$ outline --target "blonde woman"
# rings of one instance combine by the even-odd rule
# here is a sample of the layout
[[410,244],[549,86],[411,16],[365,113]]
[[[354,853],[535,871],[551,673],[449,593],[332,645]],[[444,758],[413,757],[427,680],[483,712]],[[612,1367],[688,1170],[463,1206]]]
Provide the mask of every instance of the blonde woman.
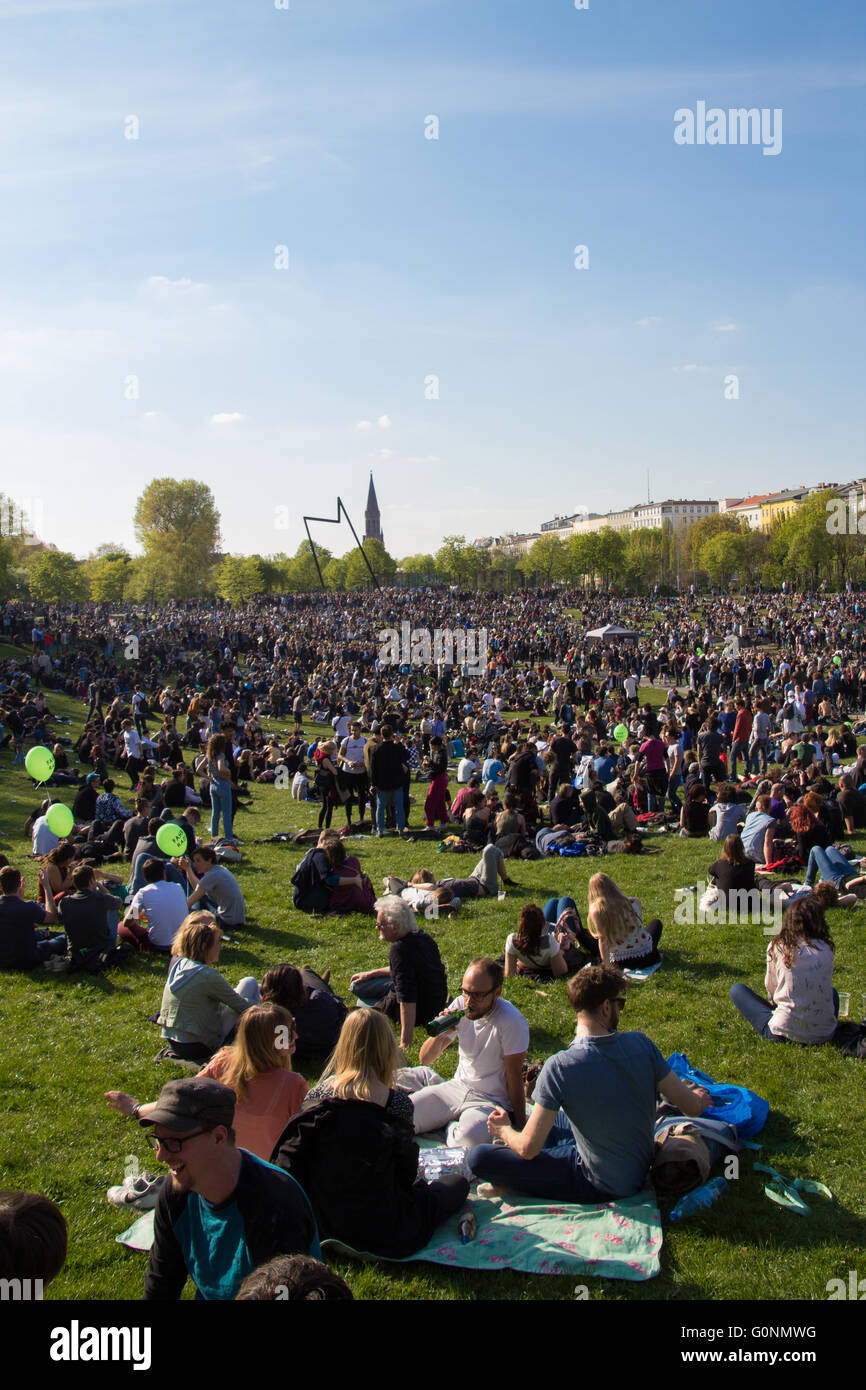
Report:
[[[198,1075],[217,1080],[234,1091],[237,1099],[233,1123],[236,1146],[267,1161],[288,1120],[297,1113],[307,1092],[307,1082],[291,1070],[291,1059],[296,1035],[292,1015],[276,1004],[252,1006],[241,1018],[235,1044],[221,1050]],[[129,1117],[145,1120],[156,1107],[156,1103],[142,1104],[126,1093],[110,1090],[104,1096],[110,1107]]]
[[662,932],[662,922],[655,918],[645,928],[642,921],[642,907],[639,899],[627,897],[610,877],[603,873],[595,873],[590,879],[588,887],[588,927],[591,935],[598,940],[598,952],[601,963],[629,969],[641,969],[659,962],[658,942]]
[[176,1056],[194,1061],[207,1062],[224,1041],[239,1016],[259,1000],[259,986],[253,979],[244,980],[236,992],[215,968],[221,951],[222,934],[214,916],[210,912],[198,911],[187,915],[175,936],[171,952],[171,962],[163,994],[158,1021],[162,1026],[162,1036],[169,1042],[169,1050]]
[[430,1183],[418,1178],[418,1148],[414,1133],[414,1111],[408,1094],[394,1088],[395,1074],[404,1062],[386,1017],[363,1007],[349,1014],[321,1081],[309,1094],[300,1112],[288,1123],[272,1159],[301,1183],[314,1208],[321,1235],[343,1241],[356,1250],[392,1258],[405,1258],[424,1246],[438,1225],[461,1208],[469,1191],[465,1177],[452,1172]]

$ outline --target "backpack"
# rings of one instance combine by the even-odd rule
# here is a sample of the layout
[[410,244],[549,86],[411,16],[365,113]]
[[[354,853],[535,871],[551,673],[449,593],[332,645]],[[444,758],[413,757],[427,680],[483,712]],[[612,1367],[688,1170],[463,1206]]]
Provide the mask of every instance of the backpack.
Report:
[[832,1045],[839,1049],[844,1056],[856,1058],[866,1058],[866,1025],[850,1021],[844,1021],[839,1023],[831,1041]]
[[321,880],[318,870],[314,863],[315,848],[309,850],[297,866],[291,881],[294,889],[292,897],[293,905],[301,908],[304,898],[318,886]]
[[224,837],[220,837],[211,843],[218,861],[222,863],[237,863],[241,862],[242,856],[241,851],[233,841]]

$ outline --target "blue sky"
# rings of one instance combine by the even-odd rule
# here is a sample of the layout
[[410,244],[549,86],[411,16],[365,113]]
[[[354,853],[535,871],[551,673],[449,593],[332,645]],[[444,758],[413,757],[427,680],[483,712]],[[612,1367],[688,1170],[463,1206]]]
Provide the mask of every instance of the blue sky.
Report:
[[[554,514],[624,505],[652,496],[729,496],[862,474],[866,31],[861,5],[840,0],[827,10],[795,0],[703,5],[596,0],[579,12],[571,0],[366,0],[292,0],[288,11],[261,0],[0,0],[0,437],[2,490],[33,505],[47,540],[82,555],[106,540],[132,545],[134,501],[152,476],[196,477],[213,488],[227,551],[292,552],[303,537],[302,513],[331,514],[339,492],[360,529],[369,470],[375,474],[386,544],[398,556],[431,548],[449,531],[473,536],[534,528]],[[782,109],[782,153],[768,158],[758,146],[678,146],[673,139],[675,110],[707,106]],[[323,529],[322,539],[340,553],[351,539]],[[589,268],[574,269],[574,246],[589,247]],[[725,377],[738,376],[739,399],[725,400]],[[427,116],[439,118],[439,139],[425,139]],[[278,246],[288,247],[288,270],[274,266]],[[428,377],[438,377],[438,400],[424,395]]]

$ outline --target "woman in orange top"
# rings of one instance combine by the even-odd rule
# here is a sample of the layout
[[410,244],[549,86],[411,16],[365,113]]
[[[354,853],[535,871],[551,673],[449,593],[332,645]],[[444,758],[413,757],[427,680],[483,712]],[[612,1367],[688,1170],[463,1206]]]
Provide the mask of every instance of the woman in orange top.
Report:
[[[237,1101],[233,1124],[237,1146],[267,1161],[287,1123],[299,1110],[308,1090],[307,1081],[290,1070],[296,1038],[294,1020],[289,1011],[274,1003],[251,1006],[239,1019],[236,1043],[220,1050],[199,1074],[218,1080],[235,1091]],[[154,1105],[140,1103],[124,1092],[108,1091],[105,1096],[110,1107],[130,1117],[146,1119]]]
[[291,1070],[291,1057],[296,1045],[297,1034],[292,1014],[277,1004],[264,1004],[251,1007],[239,1019],[235,1043],[220,1050],[199,1074],[216,1080],[234,1090],[237,1098],[234,1122],[236,1145],[267,1161],[286,1124],[299,1110],[308,1090],[307,1080]]

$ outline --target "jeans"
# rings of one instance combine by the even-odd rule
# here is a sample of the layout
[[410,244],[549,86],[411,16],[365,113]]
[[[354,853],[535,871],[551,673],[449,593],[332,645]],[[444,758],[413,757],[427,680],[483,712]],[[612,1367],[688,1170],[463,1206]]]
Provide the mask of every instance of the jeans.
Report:
[[683,784],[683,779],[680,773],[672,775],[669,779],[667,793],[672,810],[678,813],[682,811],[682,803],[676,793]]
[[746,771],[748,773],[750,759],[748,745],[745,741],[738,740],[732,743],[729,758],[729,773],[732,780],[736,780],[737,764],[740,757],[743,758]]
[[615,1197],[596,1188],[587,1176],[576,1148],[571,1127],[561,1110],[541,1152],[532,1159],[523,1159],[504,1145],[482,1144],[473,1150],[468,1161],[475,1176],[529,1196],[544,1198],[552,1201],[593,1204],[611,1202]]
[[37,940],[36,948],[40,961],[44,961],[55,955],[65,955],[67,950],[67,936],[62,934]]
[[210,785],[211,805],[211,821],[210,832],[212,838],[217,836],[219,827],[220,813],[223,820],[223,836],[229,839],[232,835],[232,795],[230,783],[226,780],[221,781],[211,781]]
[[769,739],[756,739],[751,743],[747,764],[747,770],[755,774],[758,774],[758,762],[761,758],[761,774],[766,774],[767,768]]
[[550,898],[547,902],[543,910],[543,914],[546,922],[554,926],[564,911],[569,908],[576,910],[576,905],[574,901],[571,897],[562,897],[558,899]]
[[832,881],[839,887],[848,879],[860,876],[859,872],[848,859],[832,846],[825,850],[814,845],[809,854],[804,882],[809,888],[813,885],[817,873],[822,879]]
[[361,982],[353,988],[353,992],[362,1005],[371,1006],[383,999],[393,988],[393,982],[390,973],[388,976],[378,977]]
[[395,811],[397,827],[399,832],[404,831],[406,824],[403,793],[402,787],[391,789],[378,789],[377,794],[376,819],[376,832],[378,836],[384,835],[386,810],[391,808]]
[[[782,1043],[788,1041],[785,1037],[771,1031],[769,1021],[776,1008],[744,984],[738,983],[730,987],[729,996],[735,1007],[760,1036],[769,1041]],[[838,1018],[839,999],[838,992],[833,988],[834,1012]]]

